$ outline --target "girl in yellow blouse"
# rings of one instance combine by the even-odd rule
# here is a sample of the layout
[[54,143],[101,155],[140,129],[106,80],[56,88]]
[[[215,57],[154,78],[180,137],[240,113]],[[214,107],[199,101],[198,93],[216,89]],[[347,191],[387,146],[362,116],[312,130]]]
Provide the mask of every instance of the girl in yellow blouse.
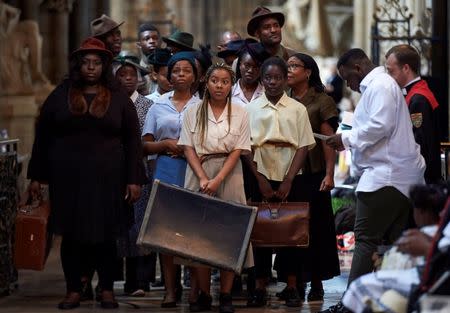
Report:
[[[189,108],[183,121],[182,131],[178,144],[184,146],[184,153],[189,165],[186,170],[185,187],[191,190],[199,190],[203,193],[223,199],[246,204],[240,155],[245,152],[249,153],[251,148],[248,118],[246,110],[240,106],[231,103],[231,89],[235,81],[234,73],[229,66],[222,64],[217,64],[210,67],[206,75],[206,89],[202,102]],[[196,299],[190,299],[190,312],[196,312],[210,310],[212,299],[210,295],[210,269],[205,267],[195,267],[190,274],[197,278],[200,293]],[[234,312],[230,293],[235,273],[222,270],[221,275],[220,305],[219,309],[221,313],[230,313]]]
[[[249,113],[253,155],[246,157],[246,163],[253,174],[255,187],[251,195],[252,201],[301,201],[297,193],[303,187],[299,182],[299,175],[305,163],[308,150],[313,148],[315,143],[306,108],[302,104],[287,96],[284,90],[286,85],[288,71],[286,63],[278,57],[273,57],[266,60],[261,67],[261,78],[266,92],[255,100],[249,103],[246,108]],[[292,307],[297,307],[301,305],[301,300],[297,289],[296,274],[301,270],[302,254],[301,248],[289,248],[276,249],[277,255],[283,268],[287,274],[286,305]],[[255,248],[255,266],[256,288],[248,301],[248,307],[259,307],[266,305],[266,288],[267,280],[271,273],[272,258],[272,248]]]

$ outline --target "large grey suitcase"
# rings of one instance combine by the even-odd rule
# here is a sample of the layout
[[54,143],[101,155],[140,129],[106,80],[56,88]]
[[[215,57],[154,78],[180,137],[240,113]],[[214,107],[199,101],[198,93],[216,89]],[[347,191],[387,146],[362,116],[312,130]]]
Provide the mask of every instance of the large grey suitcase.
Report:
[[257,208],[222,200],[155,180],[137,242],[138,245],[142,245],[164,253],[174,255],[195,263],[200,263],[211,266],[240,273],[244,263],[252,229],[256,218]]

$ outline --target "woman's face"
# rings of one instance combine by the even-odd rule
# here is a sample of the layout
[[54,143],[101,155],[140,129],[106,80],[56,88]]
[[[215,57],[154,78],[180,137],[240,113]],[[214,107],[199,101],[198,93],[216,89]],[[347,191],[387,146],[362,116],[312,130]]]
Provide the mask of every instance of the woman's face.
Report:
[[259,71],[260,69],[249,53],[246,53],[241,57],[239,69],[241,75],[241,79],[247,84],[252,84],[256,82],[259,78]]
[[262,79],[265,90],[266,95],[270,97],[276,97],[281,96],[284,92],[284,90],[287,78],[285,77],[282,69],[277,65],[269,65],[266,69],[262,75]]
[[89,53],[81,57],[81,64],[80,73],[84,81],[89,85],[97,84],[102,74],[103,67],[103,63],[100,55],[93,53]]
[[294,56],[293,56],[288,59],[287,63],[288,69],[288,76],[287,80],[288,86],[292,88],[298,84],[308,81],[311,70],[307,69],[305,69],[304,64],[301,60]]
[[231,75],[227,70],[223,69],[215,69],[211,74],[207,82],[207,88],[212,102],[219,102],[221,103],[226,102],[228,96],[230,95],[232,87],[232,79]]
[[136,68],[130,65],[123,65],[117,70],[116,75],[116,79],[118,79],[119,83],[124,87],[129,95],[130,95],[137,89],[138,81],[138,76]]
[[190,86],[194,83],[195,79],[194,71],[189,61],[185,60],[181,60],[176,62],[172,69],[171,76],[170,80],[173,86],[174,90],[190,88]]

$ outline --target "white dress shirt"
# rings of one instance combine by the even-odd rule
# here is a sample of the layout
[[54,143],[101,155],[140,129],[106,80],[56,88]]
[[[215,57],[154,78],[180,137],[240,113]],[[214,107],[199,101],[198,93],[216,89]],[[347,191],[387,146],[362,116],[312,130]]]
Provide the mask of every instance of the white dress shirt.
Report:
[[161,95],[158,91],[158,90],[157,88],[154,92],[146,96],[145,97],[150,100],[154,102],[154,103],[157,102],[157,101]]
[[232,103],[237,104],[238,104],[244,107],[252,101],[260,97],[264,92],[264,88],[262,84],[258,82],[258,85],[254,92],[250,101],[246,98],[244,93],[240,85],[240,78],[234,85],[232,89]]
[[360,83],[361,97],[355,110],[352,130],[342,131],[342,140],[345,148],[352,150],[352,164],[355,168],[355,172],[360,178],[356,191],[372,192],[386,186],[393,186],[409,198],[409,189],[412,184],[424,184],[424,178],[425,162],[420,153],[420,147],[415,141],[412,130],[412,126],[409,112],[400,88],[393,78],[386,73],[384,67],[380,66],[372,70]]

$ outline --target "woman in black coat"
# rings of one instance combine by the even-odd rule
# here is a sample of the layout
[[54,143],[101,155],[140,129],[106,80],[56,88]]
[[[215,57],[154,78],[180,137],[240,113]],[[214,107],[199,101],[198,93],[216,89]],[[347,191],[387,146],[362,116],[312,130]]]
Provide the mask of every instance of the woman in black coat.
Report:
[[31,180],[30,191],[37,194],[41,183],[48,183],[51,207],[49,225],[54,233],[62,235],[61,252],[61,260],[67,286],[67,297],[57,306],[61,309],[71,309],[79,306],[81,287],[82,265],[90,262],[98,272],[102,298],[101,306],[105,308],[114,308],[118,306],[113,294],[114,259],[116,255],[116,239],[119,234],[124,233],[133,222],[133,209],[131,204],[139,198],[140,186],[144,181],[144,171],[142,163],[142,152],[138,119],[134,105],[126,94],[114,85],[111,75],[110,65],[112,56],[101,41],[94,38],[88,38],[82,43],[81,47],[71,54],[69,76],[49,96],[42,107],[36,127],[36,134],[31,158],[28,170],[28,176]]

